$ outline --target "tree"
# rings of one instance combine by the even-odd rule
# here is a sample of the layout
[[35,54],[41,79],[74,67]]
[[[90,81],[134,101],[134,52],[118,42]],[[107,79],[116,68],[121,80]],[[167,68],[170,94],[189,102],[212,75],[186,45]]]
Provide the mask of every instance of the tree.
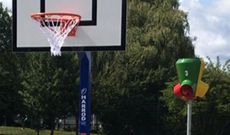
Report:
[[28,55],[28,69],[24,73],[25,79],[23,83],[25,87],[23,94],[25,100],[25,104],[27,105],[31,112],[30,117],[33,117],[35,121],[42,119],[48,123],[51,130],[51,135],[53,135],[54,128],[55,124],[55,118],[63,118],[70,111],[73,115],[77,115],[76,109],[78,94],[77,86],[78,70],[76,55],[63,53],[61,57],[52,57],[49,53],[37,54],[33,53]]
[[[225,65],[221,66],[220,62],[218,57],[216,65],[209,59],[209,61],[206,65],[206,67],[204,71],[204,75],[203,80],[209,84],[209,90],[204,98],[199,98],[193,101],[192,124],[192,133],[202,135],[225,135],[230,133],[230,124],[229,119],[230,115],[229,104],[229,92],[230,84],[229,79],[230,81],[229,70],[230,64],[228,59]],[[165,115],[165,123],[168,123],[169,127],[175,135],[180,135],[185,134],[186,128],[186,101],[183,101],[180,99],[175,98],[174,93],[173,95],[172,89],[175,85],[176,81],[168,83],[168,89],[163,91],[163,96],[162,98],[166,104],[170,114]]]
[[222,66],[220,63],[219,57],[217,57],[217,63],[214,65],[212,61],[209,58],[209,62],[207,65],[205,72],[204,81],[208,83],[210,86],[209,90],[207,94],[204,99],[197,100],[194,104],[195,104],[194,108],[194,123],[195,127],[194,132],[200,133],[203,135],[222,135],[229,134],[230,132],[230,120],[229,122],[230,114],[229,104],[230,100],[230,88],[230,78],[229,74],[230,60],[226,61],[226,63]]
[[8,124],[12,125],[13,123],[13,119],[18,113],[22,113],[23,112],[22,99],[19,93],[18,92],[21,88],[20,69],[19,65],[20,61],[20,55],[12,53],[11,48],[12,39],[11,38],[11,21],[12,21],[11,17],[8,12],[8,9],[3,7],[2,3],[0,1],[0,54],[0,123],[4,123],[4,119],[9,122]]
[[162,1],[158,0],[151,1],[147,0],[130,0],[128,7],[128,21],[127,44],[127,48],[125,52],[113,52],[93,53],[93,96],[93,112],[97,114],[103,123],[103,126],[107,134],[111,135],[120,134],[132,135],[153,134],[163,134],[165,133],[161,124],[163,120],[158,117],[164,113],[159,98],[162,95],[160,91],[166,87],[165,83],[173,76],[175,76],[175,69],[174,64],[177,59],[181,57],[194,57],[194,49],[190,37],[187,36],[188,28],[187,15],[178,9],[178,2],[169,0]]

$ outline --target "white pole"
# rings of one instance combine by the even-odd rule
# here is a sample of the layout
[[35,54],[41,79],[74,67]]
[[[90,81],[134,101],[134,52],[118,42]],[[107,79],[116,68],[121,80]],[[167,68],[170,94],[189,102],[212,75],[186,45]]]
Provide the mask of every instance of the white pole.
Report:
[[187,135],[191,135],[191,131],[192,117],[192,100],[189,100],[188,103],[187,116]]

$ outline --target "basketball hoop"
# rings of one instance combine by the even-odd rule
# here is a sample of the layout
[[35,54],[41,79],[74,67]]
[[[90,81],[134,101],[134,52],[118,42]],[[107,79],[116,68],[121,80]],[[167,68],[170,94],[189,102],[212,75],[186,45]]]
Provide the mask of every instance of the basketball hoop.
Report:
[[47,36],[51,49],[50,48],[51,54],[51,55],[56,56],[61,56],[61,48],[64,43],[64,39],[65,40],[67,36],[74,36],[78,26],[80,22],[81,16],[76,14],[66,13],[36,13],[30,15],[32,19],[36,21],[39,25],[39,27],[43,33]]

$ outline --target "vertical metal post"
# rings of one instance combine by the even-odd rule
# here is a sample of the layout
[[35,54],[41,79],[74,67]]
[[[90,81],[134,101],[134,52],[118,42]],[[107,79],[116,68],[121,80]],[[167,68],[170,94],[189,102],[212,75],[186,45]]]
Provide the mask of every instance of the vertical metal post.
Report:
[[91,119],[90,112],[90,93],[91,89],[90,86],[91,78],[91,56],[90,52],[78,52],[78,55],[80,63],[80,82],[79,99],[79,135],[90,135],[90,123]]
[[191,131],[192,117],[192,100],[189,100],[188,102],[187,115],[187,135],[191,135]]

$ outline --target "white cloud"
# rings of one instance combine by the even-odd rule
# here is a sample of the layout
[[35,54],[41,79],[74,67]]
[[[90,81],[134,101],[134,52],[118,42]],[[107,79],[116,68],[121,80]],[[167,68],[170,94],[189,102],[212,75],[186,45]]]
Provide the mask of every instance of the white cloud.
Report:
[[215,8],[215,10],[219,12],[220,14],[225,15],[230,15],[230,9],[229,11],[230,5],[230,1],[228,0],[218,0],[214,2]]
[[220,22],[220,18],[216,16],[213,15],[209,15],[206,17],[209,22],[218,23]]
[[222,62],[228,60],[226,59],[230,59],[230,52],[229,54],[230,46],[230,9],[229,11],[230,5],[230,0],[213,0],[208,2],[210,3],[201,3],[201,0],[184,0],[181,4],[180,10],[181,9],[189,13],[189,17],[188,15],[190,26],[190,36],[194,37],[195,36],[197,37],[197,41],[194,42],[195,46],[195,53],[199,56],[205,58],[208,56],[214,61],[215,61],[217,56],[220,56]]

